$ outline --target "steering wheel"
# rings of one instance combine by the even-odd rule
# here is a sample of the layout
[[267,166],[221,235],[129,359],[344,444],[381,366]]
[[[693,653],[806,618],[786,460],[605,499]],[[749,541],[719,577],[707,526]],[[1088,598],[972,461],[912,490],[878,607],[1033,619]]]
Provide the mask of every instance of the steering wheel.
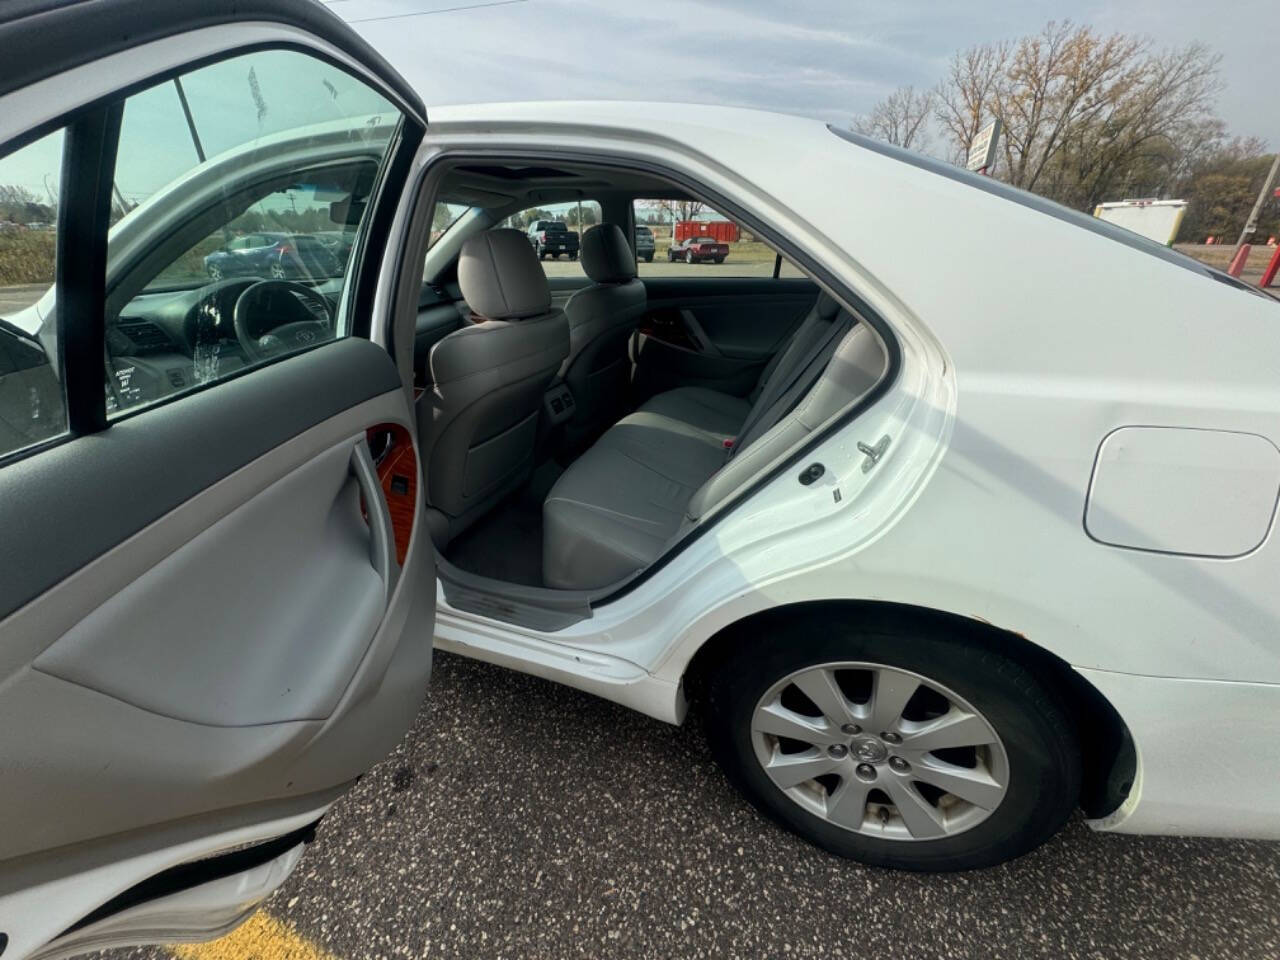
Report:
[[[323,296],[301,283],[278,279],[260,280],[246,288],[236,300],[233,311],[233,326],[239,344],[251,361],[259,361],[309,346],[333,336],[333,317],[329,303]],[[308,303],[318,308],[313,311]]]

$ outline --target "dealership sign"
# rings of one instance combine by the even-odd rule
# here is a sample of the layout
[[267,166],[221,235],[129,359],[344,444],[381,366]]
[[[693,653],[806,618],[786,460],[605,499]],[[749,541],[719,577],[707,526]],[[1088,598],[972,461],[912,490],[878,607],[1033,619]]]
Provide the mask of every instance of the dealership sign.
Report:
[[997,118],[977,134],[971,144],[967,158],[967,169],[974,171],[981,171],[989,169],[995,161],[996,151],[1001,130],[1001,121]]

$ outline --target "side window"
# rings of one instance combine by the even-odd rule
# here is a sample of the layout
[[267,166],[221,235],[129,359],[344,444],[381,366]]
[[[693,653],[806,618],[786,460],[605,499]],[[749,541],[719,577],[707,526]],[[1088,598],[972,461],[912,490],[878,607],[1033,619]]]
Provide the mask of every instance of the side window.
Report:
[[64,136],[61,129],[0,158],[0,458],[65,433],[68,429],[54,329],[53,300],[57,239],[57,217]]
[[383,97],[337,67],[294,51],[268,50],[243,55],[194,70],[128,97],[124,102],[115,175],[106,296],[107,409],[110,416],[181,393],[253,366],[350,333],[345,312],[353,258],[367,218],[367,207],[401,116]]
[[[778,266],[778,252],[743,227],[700,202],[637,198],[634,202],[635,240],[638,272],[640,276],[690,276],[773,277]],[[805,277],[800,270],[783,256],[777,274],[781,277]]]
[[517,229],[525,233],[543,265],[547,277],[585,277],[579,258],[580,241],[583,234],[601,222],[601,210],[598,202],[584,200],[580,202],[553,204],[525,209],[505,219],[497,226]]

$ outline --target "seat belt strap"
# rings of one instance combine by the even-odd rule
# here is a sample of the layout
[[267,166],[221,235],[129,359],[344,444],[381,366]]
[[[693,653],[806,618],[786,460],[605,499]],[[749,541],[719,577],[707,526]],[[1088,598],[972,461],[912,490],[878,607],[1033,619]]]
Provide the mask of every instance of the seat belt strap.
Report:
[[769,413],[781,404],[793,387],[805,377],[809,369],[834,341],[843,336],[852,325],[852,319],[842,314],[831,321],[828,329],[812,346],[784,384],[767,402],[760,402],[752,409],[737,436],[735,442],[728,452],[728,459],[736,454],[747,440],[750,433]]

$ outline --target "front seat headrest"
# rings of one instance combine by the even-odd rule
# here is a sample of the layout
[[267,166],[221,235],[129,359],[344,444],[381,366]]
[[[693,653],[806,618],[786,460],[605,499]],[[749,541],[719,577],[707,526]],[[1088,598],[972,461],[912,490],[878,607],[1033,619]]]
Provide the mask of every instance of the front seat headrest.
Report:
[[458,279],[464,299],[475,314],[493,320],[517,320],[549,312],[551,304],[551,295],[545,274],[526,236],[518,230],[505,228],[486,231],[465,241],[461,249],[458,267]]
[[580,255],[583,268],[588,277],[597,283],[625,283],[636,277],[635,255],[627,241],[623,230],[616,224],[604,223],[587,231],[581,238]]

